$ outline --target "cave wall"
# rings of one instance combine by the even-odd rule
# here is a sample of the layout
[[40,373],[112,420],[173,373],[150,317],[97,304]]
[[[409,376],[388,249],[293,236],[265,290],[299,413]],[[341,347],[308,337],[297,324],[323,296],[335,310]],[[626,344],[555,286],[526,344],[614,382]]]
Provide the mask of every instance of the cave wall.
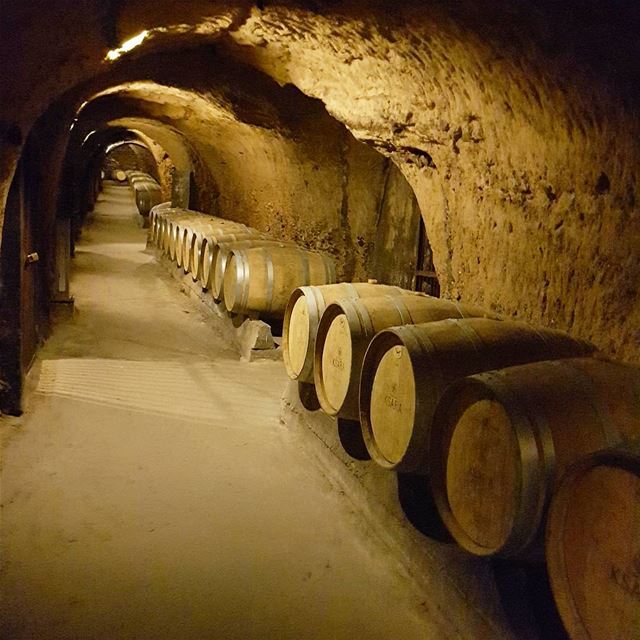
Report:
[[[414,192],[430,238],[443,294],[590,339],[609,355],[640,363],[640,218],[637,173],[640,162],[640,40],[640,7],[629,1],[617,0],[612,8],[602,3],[500,0],[447,2],[293,2],[271,3],[190,1],[179,6],[162,0],[106,4],[87,0],[81,12],[71,1],[35,5],[7,0],[0,41],[0,61],[10,69],[0,100],[0,203],[4,204],[20,152],[36,119],[46,112],[51,121],[47,135],[58,145],[82,104],[112,86],[135,102],[147,100],[146,118],[177,129],[189,140],[203,177],[197,200],[205,208],[270,229],[280,229],[319,248],[330,246],[341,262],[342,275],[395,274],[409,257],[404,246],[397,246],[392,233],[416,210],[405,197],[392,204],[403,188],[400,173]],[[105,53],[144,28],[150,34],[140,47],[111,64]],[[212,61],[186,65],[181,52],[191,47],[206,49]],[[136,80],[166,87],[160,93],[124,85]],[[163,64],[145,67],[145,58],[165,55]],[[380,222],[387,215],[399,215],[386,230]],[[369,156],[362,143],[386,157]],[[371,245],[386,249],[373,259]],[[137,115],[121,111],[111,119]]]
[[[136,129],[138,120],[176,131],[188,144],[196,192],[191,199],[200,210],[248,224],[278,237],[295,241],[308,248],[329,253],[336,259],[338,276],[347,280],[371,278],[411,287],[415,264],[418,221],[416,215],[404,221],[404,213],[416,211],[415,196],[400,171],[376,150],[354,138],[343,125],[329,115],[321,101],[311,100],[292,87],[282,87],[249,67],[230,64],[210,49],[194,49],[178,54],[160,54],[137,60],[128,73],[95,83],[84,92],[98,92],[97,97],[79,116],[78,138],[110,114],[136,114],[111,120],[111,124]],[[391,248],[375,242],[376,236],[384,240],[386,228],[392,229],[396,252],[407,255],[402,259],[378,259],[378,254],[390,253]],[[393,188],[384,193],[384,181],[389,181]],[[395,183],[401,183],[405,188],[395,189]]]

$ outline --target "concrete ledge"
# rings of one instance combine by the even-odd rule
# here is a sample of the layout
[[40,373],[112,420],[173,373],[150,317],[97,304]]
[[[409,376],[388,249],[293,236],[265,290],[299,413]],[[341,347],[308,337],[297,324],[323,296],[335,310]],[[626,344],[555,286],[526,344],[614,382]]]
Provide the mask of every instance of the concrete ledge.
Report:
[[213,298],[207,291],[203,290],[199,282],[194,282],[192,277],[156,247],[148,242],[147,249],[179,284],[182,291],[198,303],[205,312],[213,315],[228,338],[229,342],[237,349],[242,360],[251,361],[258,359],[282,359],[282,351],[276,338],[272,335],[271,327],[265,322],[258,319],[257,314],[252,317],[242,316],[229,313],[222,303],[216,303]]

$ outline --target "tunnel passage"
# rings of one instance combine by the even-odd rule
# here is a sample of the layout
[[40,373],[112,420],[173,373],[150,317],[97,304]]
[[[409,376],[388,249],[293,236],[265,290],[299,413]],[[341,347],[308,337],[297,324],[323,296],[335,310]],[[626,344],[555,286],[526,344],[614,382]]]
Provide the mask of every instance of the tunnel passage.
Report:
[[108,146],[136,138],[154,158],[148,168],[173,206],[223,218],[332,257],[340,281],[376,280],[443,295],[443,299],[570,333],[572,338],[591,341],[606,356],[638,363],[640,314],[640,225],[637,173],[640,157],[638,106],[639,10],[632,2],[590,3],[517,2],[401,3],[391,8],[384,2],[184,2],[180,14],[167,2],[84,3],[82,12],[65,1],[43,8],[9,1],[0,44],[0,60],[9,69],[0,116],[0,189],[3,214],[1,265],[0,389],[3,411],[20,412],[24,378],[39,344],[50,332],[50,308],[60,274],[57,257],[76,235],[97,191],[103,153]]
[[[358,139],[382,153],[407,179],[415,194],[429,235],[435,269],[445,295],[550,326],[558,326],[597,343],[607,353],[633,361],[637,351],[638,300],[637,131],[637,7],[621,0],[614,11],[569,2],[563,10],[541,0],[528,8],[517,2],[504,20],[509,2],[500,5],[464,3],[457,9],[406,1],[393,13],[377,2],[364,15],[360,3],[212,4],[205,13],[198,2],[185,4],[183,17],[177,22],[169,6],[134,1],[110,12],[96,7],[72,18],[64,3],[32,16],[30,8],[12,9],[2,56],[17,66],[4,93],[3,138],[3,202],[8,192],[21,146],[34,126],[50,143],[44,151],[50,171],[39,218],[53,220],[65,140],[81,106],[101,93],[129,105],[103,114],[111,118],[164,119],[163,130],[183,127],[193,166],[176,166],[172,187],[182,193],[181,204],[212,212],[215,206],[248,223],[251,211],[263,218],[257,226],[283,226],[303,241],[305,234],[342,252],[344,261],[364,252],[358,227],[349,231],[337,212],[363,201],[358,192],[344,194],[345,177],[327,167],[342,164],[325,156],[342,154],[354,177],[367,173],[376,161],[354,143]],[[246,183],[247,155],[261,156],[260,166],[274,165],[293,152],[297,177],[283,190],[281,173],[255,171],[256,184]],[[66,58],[61,44],[48,45],[46,65],[35,64],[43,24],[55,25],[75,53]],[[324,232],[311,218],[318,204],[332,208],[334,230]],[[338,123],[327,120],[324,108],[353,135],[340,138]],[[272,132],[259,143],[250,131],[257,126]],[[217,114],[209,130],[204,113]],[[15,60],[15,50],[35,52]],[[375,224],[375,207],[365,224]],[[20,79],[29,78],[28,92]]]

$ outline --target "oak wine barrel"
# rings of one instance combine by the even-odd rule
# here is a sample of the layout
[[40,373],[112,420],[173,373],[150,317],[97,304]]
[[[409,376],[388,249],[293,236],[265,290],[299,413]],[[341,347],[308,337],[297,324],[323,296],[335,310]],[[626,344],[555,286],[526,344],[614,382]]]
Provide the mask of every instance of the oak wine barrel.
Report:
[[572,466],[563,478],[550,506],[546,529],[546,554],[549,579],[559,613],[571,638],[575,640],[638,640],[640,636],[640,441],[636,441],[633,446],[594,453]]
[[149,215],[150,225],[149,233],[151,242],[157,245],[158,243],[158,235],[160,227],[160,220],[162,215],[172,210],[171,203],[170,201],[168,202],[160,203],[152,208]]
[[240,223],[228,221],[232,224],[223,225],[224,234],[218,233],[219,228],[214,226],[204,229],[199,229],[190,237],[189,244],[190,266],[189,270],[191,273],[194,281],[201,279],[202,271],[202,258],[203,244],[206,238],[211,239],[210,246],[216,244],[223,235],[232,236],[228,239],[254,237],[264,237],[264,235],[256,229],[252,228]]
[[[253,228],[247,228],[247,230],[223,235],[210,235],[204,237],[200,246],[199,269],[199,277],[201,284],[204,289],[213,289],[213,284],[215,263],[214,261],[219,244],[228,244],[250,242],[247,246],[257,246],[250,243],[254,242],[260,243],[278,242],[262,233],[256,235]],[[213,296],[216,301],[220,302],[222,298],[221,294]],[[242,248],[244,245],[238,244],[238,248]]]
[[187,227],[205,224],[204,219],[208,217],[204,214],[196,213],[188,213],[169,220],[169,235],[168,248],[171,259],[175,260],[182,246],[182,235]]
[[[194,236],[199,235],[200,239],[205,234],[218,231],[223,228],[229,233],[235,232],[247,228],[243,225],[226,219],[212,217],[203,215],[201,218],[187,219],[183,221],[179,221],[176,228],[176,238],[175,243],[176,261],[178,265],[184,268],[185,273],[194,272],[194,262],[192,254],[192,247],[194,243]],[[197,271],[198,259],[195,260],[195,268]]]
[[176,212],[164,217],[164,223],[161,247],[165,253],[171,257],[175,256],[175,244],[177,232],[177,228],[180,221],[184,221],[198,218],[201,214],[183,209],[177,209]]
[[275,317],[282,317],[289,298],[293,290],[299,286],[331,283],[335,281],[335,265],[332,259],[326,255],[309,251],[293,246],[266,246],[232,250],[225,272],[223,290],[225,307],[231,312],[240,313],[256,311]]
[[398,295],[390,295],[336,301],[327,306],[318,326],[314,355],[314,380],[321,407],[326,414],[352,420],[359,420],[358,394],[363,360],[369,343],[378,332],[392,326],[434,321],[454,317],[481,316],[489,313],[481,309],[461,306],[455,302],[441,299],[414,292]]
[[523,556],[537,546],[547,504],[561,475],[570,464],[595,451],[629,441],[640,435],[640,368],[593,358],[583,358],[534,363],[475,375],[460,381],[445,393],[436,412],[429,451],[431,481],[435,501],[444,523],[460,546],[475,555]]
[[573,338],[561,331],[534,327],[523,322],[505,320],[500,322],[483,318],[468,318],[397,327],[379,333],[371,342],[363,364],[360,391],[360,417],[363,437],[371,456],[380,466],[405,472],[428,473],[428,444],[437,405],[446,387],[455,380],[476,373],[534,361],[589,355],[596,349],[590,344]]
[[[206,258],[210,260],[208,276],[210,280],[209,285],[213,299],[220,303],[223,298],[224,275],[231,253],[237,249],[242,249],[259,246],[264,246],[297,247],[296,243],[289,241],[283,241],[267,237],[266,235],[252,235],[245,238],[232,239],[210,245],[210,257]],[[203,271],[203,282],[205,275]]]
[[222,218],[218,218],[201,213],[187,210],[183,210],[181,214],[169,217],[167,250],[171,258],[175,260],[183,239],[184,229],[214,229],[223,228],[236,229],[239,224]]
[[354,299],[385,295],[397,295],[410,293],[400,287],[366,282],[344,283],[300,287],[294,290],[286,306],[283,328],[283,359],[287,373],[291,379],[310,383],[314,383],[313,368],[314,352],[318,327],[322,315],[329,304],[341,299]]
[[159,184],[155,180],[151,179],[150,180],[137,182],[134,185],[135,198],[138,211],[143,217],[147,217],[153,207],[161,202],[162,198],[162,192]]

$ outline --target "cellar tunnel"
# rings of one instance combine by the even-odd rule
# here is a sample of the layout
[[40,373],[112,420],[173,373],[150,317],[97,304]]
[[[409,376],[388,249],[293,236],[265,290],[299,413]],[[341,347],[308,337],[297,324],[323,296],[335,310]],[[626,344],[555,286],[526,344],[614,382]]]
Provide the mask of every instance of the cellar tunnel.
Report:
[[[289,0],[280,2],[139,0],[32,3],[6,0],[1,22],[0,57],[4,80],[0,100],[0,407],[20,479],[19,452],[36,467],[41,453],[31,455],[15,433],[37,413],[40,384],[55,384],[52,361],[83,360],[98,386],[111,379],[113,363],[123,361],[122,376],[154,376],[146,363],[157,361],[158,387],[142,384],[149,402],[115,409],[149,412],[139,434],[152,433],[151,413],[162,416],[168,450],[175,445],[169,422],[179,416],[157,409],[163,402],[208,407],[214,397],[237,423],[234,403],[259,406],[285,424],[316,435],[294,435],[294,448],[312,449],[315,437],[330,458],[308,490],[322,502],[324,481],[336,493],[356,482],[354,506],[371,528],[361,545],[370,555],[385,548],[407,572],[397,584],[388,565],[372,563],[364,580],[370,589],[378,573],[401,603],[390,619],[411,615],[410,635],[430,637],[564,637],[556,612],[540,614],[526,594],[512,616],[495,577],[521,575],[460,553],[451,543],[431,542],[436,507],[424,493],[423,475],[373,472],[358,411],[338,413],[339,434],[317,384],[288,382],[282,362],[284,313],[227,311],[180,261],[182,247],[165,252],[154,236],[163,205],[175,215],[222,221],[244,242],[249,236],[329,260],[335,275],[325,283],[367,283],[429,293],[475,317],[526,323],[596,350],[600,359],[640,366],[640,118],[640,9],[630,0],[579,2],[416,2]],[[309,598],[334,584],[326,577],[297,601],[289,584],[283,598],[294,610],[292,617],[265,599],[252,600],[267,618],[263,630],[252,614],[241,624],[231,603],[208,620],[203,586],[186,637],[280,637],[296,637]],[[133,614],[120,633],[110,616],[117,600],[100,588],[91,595],[108,603],[91,620],[105,628],[69,627],[90,637],[126,637],[139,622]],[[39,608],[36,627],[13,615],[5,633],[21,639],[51,618],[42,574],[23,596]],[[326,628],[321,623],[309,637],[344,637],[352,594],[347,585],[344,609],[331,597]],[[156,209],[142,211],[132,176],[138,172],[153,186]],[[219,363],[229,361],[228,402],[215,389]],[[167,382],[175,365],[203,394]],[[122,281],[122,306],[102,307],[97,292],[116,298]],[[104,329],[104,348],[91,347],[102,338],[90,325],[91,312]],[[243,512],[223,503],[238,521],[230,531],[239,539]],[[234,579],[234,567],[225,565],[219,590]],[[197,576],[195,555],[181,558],[193,566],[178,579]],[[146,576],[160,592],[164,567]],[[166,621],[174,636],[179,613],[167,610]],[[369,633],[384,635],[385,623],[372,620]],[[178,487],[181,470],[177,458],[169,466]],[[355,450],[342,436],[356,425]],[[204,421],[202,414],[185,409],[184,420]],[[265,571],[277,574],[280,566],[271,555]],[[146,311],[125,309],[128,299],[139,301]],[[206,337],[194,337],[196,322],[205,324]],[[235,451],[240,445],[228,434],[223,445]],[[259,452],[264,432],[248,445]],[[223,482],[223,471],[200,478]],[[73,425],[71,405],[60,414]],[[154,356],[151,340],[166,344]],[[254,557],[242,557],[250,576]],[[256,349],[264,331],[269,348]],[[211,620],[225,620],[217,636]],[[268,472],[263,458],[254,476]],[[393,398],[386,416],[402,405]],[[418,580],[408,568],[416,557]],[[127,331],[135,343],[127,356]],[[416,606],[411,589],[424,596]],[[187,500],[180,510],[199,508]],[[132,450],[142,450],[142,434]]]

